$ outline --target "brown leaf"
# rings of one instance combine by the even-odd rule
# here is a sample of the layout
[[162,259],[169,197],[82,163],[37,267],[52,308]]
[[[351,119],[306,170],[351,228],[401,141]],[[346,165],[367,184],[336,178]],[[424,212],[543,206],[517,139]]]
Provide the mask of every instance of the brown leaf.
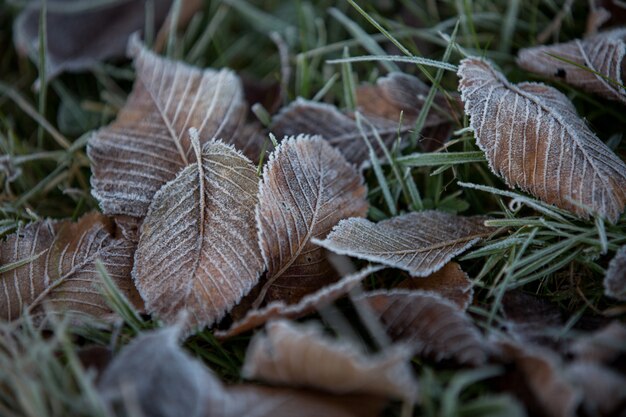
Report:
[[350,275],[344,277],[335,283],[331,284],[303,297],[300,301],[295,304],[290,304],[285,300],[278,300],[271,303],[260,309],[249,310],[246,316],[242,319],[236,322],[227,331],[218,331],[214,332],[215,336],[221,339],[226,339],[253,329],[273,319],[283,318],[294,319],[302,317],[328,305],[346,294],[354,288],[358,286],[362,280],[383,268],[379,266],[375,267],[369,267]]
[[[608,81],[607,78],[623,85],[626,81],[623,77],[623,70],[626,64],[624,59],[626,54],[626,29],[622,28],[597,34],[583,40],[577,39],[569,42],[521,49],[518,54],[517,64],[527,70],[549,77],[562,80],[585,91],[599,95],[609,99],[619,101],[626,104],[626,89]],[[573,63],[564,62],[563,59]]]
[[605,295],[622,301],[626,301],[626,245],[623,245],[617,252],[614,257],[610,262],[603,282]]
[[[124,57],[128,40],[132,33],[143,30],[146,23],[146,5],[144,1],[136,0],[124,0],[112,2],[98,2],[94,5],[81,2],[64,0],[66,1],[48,1],[46,19],[46,79],[52,79],[64,71],[77,72],[91,68],[102,61],[117,57]],[[16,47],[22,54],[31,56],[35,62],[38,57],[40,2],[34,0],[16,19],[13,30]],[[171,4],[172,0],[154,0],[153,7],[154,27],[160,27],[165,19]]]
[[329,339],[317,325],[296,325],[288,321],[280,320],[267,324],[265,333],[257,333],[249,345],[242,373],[245,378],[262,380],[275,384],[316,388],[338,394],[359,393],[403,399],[414,399],[417,393],[417,384],[408,365],[410,356],[404,346],[397,346],[373,356],[366,355],[360,351],[359,347],[351,343]]
[[134,56],[137,75],[133,90],[126,104],[112,124],[98,131],[90,138],[88,152],[92,165],[92,194],[99,200],[101,208],[106,214],[125,215],[137,217],[145,216],[156,192],[167,182],[173,179],[181,170],[194,161],[194,155],[188,137],[188,129],[196,127],[203,142],[215,138],[230,139],[247,114],[240,83],[236,75],[228,70],[199,69],[155,55],[142,46],[136,37],[130,40],[130,52]]
[[191,313],[191,322],[196,325],[208,325],[221,318],[231,308],[257,283],[264,266],[257,244],[254,211],[258,181],[255,168],[250,161],[233,148],[218,141],[209,141],[202,148],[201,162],[188,166],[157,192],[141,227],[133,275],[148,310],[169,322],[175,320],[180,310],[185,309]]
[[536,347],[524,346],[507,341],[500,341],[496,343],[500,350],[500,360],[513,365],[513,372],[506,378],[513,389],[519,390],[518,395],[529,394],[531,398],[525,398],[531,415],[545,415],[549,417],[574,417],[581,398],[580,392],[574,388],[563,373],[559,358],[550,351]]
[[26,310],[37,316],[43,315],[46,310],[56,313],[67,312],[80,316],[88,315],[102,318],[112,312],[98,290],[102,279],[95,268],[96,260],[100,259],[103,263],[112,279],[127,297],[132,298],[135,291],[131,278],[132,259],[135,245],[124,239],[116,239],[112,236],[113,226],[111,221],[98,213],[90,213],[81,218],[77,224],[67,221],[56,222],[49,220],[39,221],[20,228],[0,244],[0,266],[4,267],[22,261],[26,262],[0,274],[2,301],[0,305],[0,320],[15,320]]
[[578,388],[582,394],[582,407],[586,415],[591,416],[615,416],[626,409],[626,378],[622,375],[608,368],[593,363],[579,362],[575,362],[566,367],[564,371],[566,378],[570,381],[572,385]]
[[474,130],[478,144],[485,153],[491,170],[504,178],[509,186],[518,186],[546,202],[570,211],[585,219],[591,214],[598,214],[615,223],[626,204],[626,165],[602,142],[589,130],[584,121],[577,116],[575,109],[567,97],[554,88],[542,84],[532,83],[511,84],[486,61],[476,58],[467,58],[462,61],[458,71],[461,80],[459,85],[466,112],[470,117],[470,125]]
[[257,226],[259,231],[259,244],[268,269],[268,280],[257,300],[286,300],[290,303],[295,303],[303,296],[335,281],[337,277],[320,247],[311,243],[311,238],[323,238],[340,219],[355,216],[364,216],[368,207],[363,179],[339,152],[319,137],[300,136],[283,140],[270,157],[264,169],[263,176],[259,189],[259,201],[256,211]]
[[461,268],[459,264],[454,262],[449,262],[442,268],[436,272],[431,274],[424,278],[417,279],[413,278],[406,279],[399,283],[395,288],[411,290],[418,290],[428,292],[433,292],[453,302],[462,310],[466,310],[471,303],[473,298],[473,293],[472,284],[467,275]]
[[463,217],[443,212],[429,210],[402,215],[377,223],[373,223],[365,219],[353,218],[342,220],[324,240],[317,239],[313,242],[333,252],[381,263],[405,270],[415,276],[425,277],[440,269],[454,257],[468,249],[482,238],[493,234],[493,229],[483,225],[486,217]]
[[380,320],[392,340],[401,341],[409,346],[415,354],[425,356],[438,361],[444,359],[452,359],[462,364],[480,365],[485,363],[488,351],[481,335],[464,312],[460,311],[456,305],[436,294],[429,292],[398,289],[389,291],[383,290],[367,293],[355,299],[355,302],[366,303]]

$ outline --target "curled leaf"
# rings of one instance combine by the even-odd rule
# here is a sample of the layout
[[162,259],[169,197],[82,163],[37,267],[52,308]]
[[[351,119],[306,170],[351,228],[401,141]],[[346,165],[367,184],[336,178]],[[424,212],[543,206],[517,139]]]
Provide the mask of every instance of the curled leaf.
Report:
[[135,245],[124,239],[116,239],[113,235],[113,225],[111,221],[98,213],[84,215],[76,224],[69,221],[54,222],[49,220],[39,221],[20,228],[0,244],[0,266],[5,271],[0,273],[0,319],[11,321],[19,317],[25,309],[36,316],[42,316],[46,310],[56,313],[66,312],[76,315],[85,315],[103,317],[112,312],[100,293],[99,287],[101,279],[95,267],[97,259],[102,261],[112,279],[125,295],[132,299],[135,290],[130,276]]
[[466,250],[481,239],[493,233],[493,229],[483,225],[485,217],[464,217],[437,211],[425,211],[406,214],[376,223],[361,218],[352,218],[340,221],[325,240],[315,239],[315,243],[336,253],[355,257],[381,263],[408,271],[411,275],[423,277],[439,270],[455,256]]
[[518,54],[517,64],[525,69],[546,76],[562,80],[585,91],[599,95],[609,99],[619,101],[626,105],[626,93],[624,73],[626,69],[626,29],[622,28],[600,33],[585,39],[577,39],[569,42],[521,49]]
[[264,266],[257,244],[254,211],[258,182],[255,168],[249,160],[231,147],[218,141],[205,143],[197,163],[187,167],[157,192],[141,227],[133,274],[138,289],[149,311],[170,322],[175,320],[179,311],[186,308],[191,314],[191,321],[197,325],[208,325],[219,319],[247,293],[257,282]]
[[453,359],[460,363],[475,365],[480,365],[486,362],[488,349],[481,335],[466,315],[453,303],[431,292],[399,290],[384,291],[384,290],[366,293],[356,298],[355,302],[366,303],[380,320],[392,340],[402,342],[408,345],[415,354],[431,358],[438,361],[444,359]]
[[90,138],[88,152],[92,165],[92,194],[97,198],[104,213],[140,217],[145,216],[156,192],[195,159],[188,136],[188,128],[197,128],[200,137],[205,142],[213,138],[230,138],[245,117],[245,107],[240,81],[234,73],[228,70],[200,69],[155,55],[140,44],[136,37],[130,40],[129,50],[134,59],[137,75],[133,90],[126,103],[112,124],[98,131]]
[[622,301],[626,301],[626,245],[623,245],[617,252],[614,257],[610,262],[603,282],[605,295]]
[[268,269],[268,280],[257,300],[287,300],[294,304],[303,296],[338,279],[320,247],[312,243],[310,239],[324,237],[339,220],[349,217],[365,215],[368,207],[363,179],[339,152],[319,137],[299,136],[283,140],[273,153],[264,169],[263,176],[259,189],[259,202],[256,210],[259,244]]
[[359,285],[361,281],[376,272],[383,268],[379,266],[377,267],[369,267],[350,275],[344,277],[335,283],[331,284],[305,296],[295,304],[290,304],[285,300],[278,300],[270,303],[260,309],[255,309],[249,310],[246,316],[242,319],[234,323],[227,331],[215,331],[216,337],[225,339],[253,329],[265,323],[270,320],[279,318],[294,319],[307,315],[318,309],[322,308],[348,293],[351,290]]
[[486,61],[476,58],[467,58],[462,61],[458,71],[461,80],[459,85],[466,112],[470,117],[470,125],[475,133],[478,144],[485,153],[491,170],[504,178],[509,186],[518,186],[546,202],[570,211],[585,219],[591,214],[596,214],[616,222],[626,203],[626,165],[604,143],[600,141],[579,117],[570,101],[556,89],[542,84],[530,83],[511,84]]
[[318,326],[308,325],[296,325],[284,320],[268,323],[265,333],[259,333],[252,340],[247,353],[242,373],[245,378],[262,380],[277,384],[317,388],[338,394],[359,393],[405,399],[414,399],[417,393],[417,383],[412,374],[408,362],[410,355],[402,345],[375,356],[364,355],[355,344],[329,339]]
[[424,278],[417,279],[411,278],[406,279],[399,283],[395,288],[433,292],[453,302],[462,310],[466,310],[471,303],[473,298],[473,293],[472,284],[467,275],[456,262],[449,262],[442,268]]

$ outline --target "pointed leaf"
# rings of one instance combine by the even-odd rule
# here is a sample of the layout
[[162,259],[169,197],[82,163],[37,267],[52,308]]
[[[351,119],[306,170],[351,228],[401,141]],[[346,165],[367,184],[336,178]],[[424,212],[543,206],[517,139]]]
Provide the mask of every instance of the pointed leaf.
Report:
[[463,217],[436,211],[425,211],[406,214],[376,223],[364,219],[354,218],[341,221],[324,240],[314,240],[315,243],[337,253],[381,263],[408,271],[414,276],[426,276],[440,269],[454,257],[466,250],[481,239],[493,233],[493,229],[483,225],[486,217]]
[[466,310],[471,303],[473,298],[473,294],[472,283],[465,272],[461,269],[460,265],[454,262],[450,262],[438,271],[424,278],[417,279],[413,278],[406,279],[399,283],[395,288],[433,292],[453,302],[462,310]]
[[417,384],[408,365],[410,357],[402,345],[374,356],[368,356],[361,352],[358,346],[348,342],[329,339],[318,326],[308,325],[296,325],[284,320],[268,323],[265,333],[258,333],[250,343],[242,372],[244,377],[264,380],[275,384],[310,387],[316,388],[339,394],[354,393],[363,393],[405,399],[413,399],[417,393]]
[[198,325],[208,325],[219,319],[255,285],[264,267],[257,245],[254,212],[258,182],[255,168],[250,161],[231,147],[218,141],[212,141],[205,144],[202,151],[201,162],[187,167],[173,180],[165,185],[156,194],[141,228],[133,273],[139,291],[145,301],[148,311],[170,322],[175,319],[179,310],[186,309],[191,313],[191,323]]
[[104,213],[141,217],[145,216],[155,193],[167,182],[175,178],[178,172],[194,160],[188,136],[188,128],[196,128],[204,142],[216,137],[230,140],[245,115],[245,108],[240,81],[230,70],[201,69],[160,57],[144,48],[137,39],[132,38],[129,49],[134,58],[137,75],[133,90],[126,104],[112,124],[96,132],[90,139],[88,152],[92,165],[92,193],[97,198]]
[[518,54],[517,64],[525,69],[545,76],[562,80],[585,91],[603,96],[609,99],[619,101],[626,105],[626,89],[614,83],[626,84],[626,78],[624,78],[626,47],[626,29],[622,28],[597,34],[583,40],[577,39],[569,42],[521,49]]
[[626,244],[618,250],[613,259],[609,263],[604,280],[604,293],[608,296],[622,301],[626,301]]
[[259,232],[259,244],[268,269],[268,281],[259,298],[268,300],[287,299],[291,303],[297,302],[302,296],[336,280],[336,274],[326,259],[322,249],[312,243],[310,239],[324,237],[340,219],[365,215],[368,207],[363,179],[338,151],[318,137],[299,136],[283,140],[271,156],[264,169],[262,182],[259,187],[259,203],[256,210],[257,225]]
[[518,186],[546,202],[570,211],[584,218],[588,218],[590,214],[598,214],[615,223],[626,204],[626,165],[602,142],[598,139],[578,116],[571,102],[559,91],[543,84],[531,83],[511,84],[486,61],[476,58],[467,58],[462,61],[458,73],[461,79],[459,86],[464,104],[479,145],[485,153],[490,166],[494,173],[503,177],[509,186]]
[[444,359],[453,359],[458,362],[474,365],[480,365],[485,363],[488,351],[481,335],[466,315],[454,304],[431,292],[402,290],[378,291],[363,294],[354,301],[367,304],[380,320],[387,332],[394,341],[401,341],[409,346],[415,354],[425,356],[438,361]]
[[43,315],[44,306],[54,313],[68,312],[76,314],[103,317],[111,312],[99,289],[101,279],[95,267],[96,260],[100,259],[115,282],[125,295],[132,299],[135,291],[130,275],[135,245],[124,239],[115,239],[112,235],[114,226],[110,220],[97,213],[90,213],[81,218],[77,224],[67,221],[56,222],[45,220],[27,225],[0,243],[0,266],[17,263],[21,260],[28,258],[29,262],[0,273],[0,319],[11,321],[19,317],[24,309],[35,315]]

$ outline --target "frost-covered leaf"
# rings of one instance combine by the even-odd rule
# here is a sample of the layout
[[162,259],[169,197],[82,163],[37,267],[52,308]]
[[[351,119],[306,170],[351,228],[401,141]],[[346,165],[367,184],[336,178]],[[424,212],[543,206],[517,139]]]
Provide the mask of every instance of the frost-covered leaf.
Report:
[[157,192],[141,227],[133,276],[148,310],[167,321],[173,321],[181,309],[190,311],[192,324],[208,325],[219,319],[256,284],[264,266],[257,244],[254,211],[257,200],[258,181],[255,168],[250,161],[231,147],[217,141],[206,142],[202,150],[201,162],[190,165]]
[[360,218],[352,218],[340,221],[325,240],[314,239],[315,243],[336,253],[355,257],[381,263],[408,271],[411,275],[423,277],[439,270],[455,256],[466,250],[482,238],[490,235],[495,229],[484,226],[485,217],[464,217],[437,211],[425,211],[406,214],[376,223]]
[[44,220],[21,227],[0,244],[0,268],[9,270],[0,273],[0,319],[9,321],[18,318],[25,309],[35,315],[41,315],[47,310],[57,313],[63,312],[100,317],[108,315],[111,311],[100,292],[101,278],[95,267],[96,260],[100,259],[117,286],[131,299],[135,290],[130,276],[135,245],[126,240],[113,238],[114,227],[111,221],[98,213],[84,215],[78,222]]
[[316,388],[338,394],[359,393],[405,399],[414,399],[417,393],[417,382],[413,376],[409,366],[410,354],[404,346],[395,346],[376,355],[367,355],[361,351],[360,347],[353,343],[331,339],[316,325],[296,325],[288,321],[280,320],[267,324],[265,333],[258,333],[250,343],[242,372],[245,378],[262,380],[275,384]]
[[578,388],[582,394],[582,408],[587,416],[615,416],[626,409],[626,377],[623,375],[608,368],[593,363],[583,362],[575,362],[565,367],[564,373],[566,378],[570,381],[572,385]]
[[470,117],[470,125],[474,130],[478,144],[485,153],[491,169],[504,178],[509,186],[518,186],[546,202],[570,211],[584,218],[588,218],[590,214],[598,214],[615,223],[624,208],[626,201],[626,165],[602,142],[591,131],[582,119],[577,116],[575,109],[567,97],[554,88],[538,83],[511,84],[486,61],[476,58],[467,58],[462,61],[458,71],[461,80],[459,85],[466,112]]
[[90,138],[88,152],[92,165],[92,194],[97,198],[104,213],[140,217],[145,216],[155,193],[167,182],[173,179],[179,171],[194,161],[195,156],[191,148],[187,129],[196,128],[199,132],[199,137],[205,142],[213,138],[231,139],[245,116],[246,110],[239,79],[233,72],[226,70],[201,69],[160,57],[143,47],[136,37],[131,39],[129,50],[134,59],[137,76],[133,90],[126,104],[112,124],[98,131]]
[[311,238],[323,238],[340,219],[356,216],[364,216],[368,207],[363,179],[354,167],[350,165],[340,153],[319,137],[299,136],[283,140],[273,153],[264,169],[263,176],[259,189],[259,201],[256,211],[257,226],[259,231],[259,244],[268,269],[268,279],[258,299],[275,300],[286,300],[290,303],[295,303],[304,295],[336,280],[336,275],[320,247],[311,242]]
[[618,250],[613,259],[609,263],[604,280],[604,293],[608,296],[622,301],[626,301],[626,244]]
[[295,319],[306,315],[326,306],[341,297],[360,284],[360,282],[372,274],[382,269],[379,265],[378,267],[368,267],[358,272],[344,277],[335,283],[331,284],[305,296],[295,304],[290,304],[285,300],[279,300],[272,302],[260,309],[250,309],[244,318],[234,323],[228,330],[215,332],[216,337],[225,339],[253,329],[265,323],[270,320],[280,318]]
[[[65,71],[76,72],[90,68],[107,59],[124,56],[129,37],[135,32],[143,30],[146,23],[146,2],[139,0],[124,0],[101,2],[81,2],[66,0],[51,0],[47,2],[46,27],[46,78],[50,79]],[[33,1],[15,20],[13,31],[16,48],[24,55],[29,55],[36,62],[38,55],[40,9],[42,2]],[[172,0],[154,0],[152,4],[153,24],[157,29],[164,22],[171,4]]]
[[[626,68],[626,29],[622,28],[600,33],[585,39],[577,39],[569,42],[545,46],[539,46],[521,49],[518,54],[517,64],[527,70],[549,77],[562,80],[585,91],[603,96],[609,99],[619,101],[626,104],[626,89],[616,84],[626,84],[625,72]],[[564,62],[565,60],[573,63]]]
[[626,358],[626,326],[618,321],[613,321],[608,325],[590,334],[580,338],[569,345],[569,353],[575,357],[578,361],[583,361],[609,364],[616,361],[622,356]]
[[500,351],[498,359],[502,362],[510,365],[510,373],[504,381],[525,400],[530,415],[544,415],[550,417],[574,417],[581,400],[580,393],[565,376],[560,359],[553,352],[530,345],[521,345],[507,341],[498,341],[497,345]]
[[436,272],[424,278],[408,278],[398,284],[395,288],[399,288],[413,290],[417,290],[436,293],[444,298],[449,300],[456,304],[460,309],[465,310],[471,304],[473,297],[472,283],[465,272],[461,268],[459,264],[455,262],[449,262],[442,268]]
[[374,315],[378,317],[392,340],[402,342],[408,345],[415,354],[425,356],[438,361],[444,359],[452,359],[460,363],[475,365],[485,364],[487,357],[488,350],[482,336],[474,326],[468,317],[453,303],[432,292],[416,291],[399,289],[389,291],[383,290],[367,293],[355,299],[355,302],[366,303],[373,311]]

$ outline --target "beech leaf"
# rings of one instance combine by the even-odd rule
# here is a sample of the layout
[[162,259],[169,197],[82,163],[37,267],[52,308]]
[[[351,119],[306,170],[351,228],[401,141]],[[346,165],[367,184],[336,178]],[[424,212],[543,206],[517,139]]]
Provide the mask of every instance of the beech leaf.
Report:
[[132,299],[135,292],[131,277],[134,244],[124,239],[117,239],[112,236],[114,226],[110,220],[97,213],[91,213],[84,216],[77,222],[43,220],[21,227],[0,244],[0,266],[16,265],[0,273],[0,319],[11,321],[17,319],[25,310],[36,316],[41,316],[48,310],[55,313],[67,312],[80,316],[88,315],[101,318],[107,316],[111,311],[99,290],[101,278],[95,267],[96,260],[100,259],[115,283],[125,295]]
[[604,293],[608,296],[622,301],[626,301],[626,245],[623,245],[617,252],[614,257],[610,262],[603,282],[604,284]]
[[442,268],[424,278],[417,279],[413,278],[408,278],[399,283],[395,288],[433,292],[453,302],[462,310],[466,310],[471,303],[473,298],[473,294],[472,283],[465,272],[461,268],[459,264],[455,262],[449,262]]
[[490,167],[494,173],[504,178],[509,186],[518,186],[546,202],[570,211],[586,219],[591,214],[598,214],[615,223],[626,204],[626,165],[603,143],[595,135],[577,115],[574,107],[567,97],[554,88],[538,83],[511,84],[486,61],[478,58],[467,58],[462,61],[458,71],[461,80],[459,85],[466,112],[470,117],[470,125],[475,133],[478,145],[484,151]]
[[250,309],[244,318],[236,322],[227,331],[218,331],[214,332],[215,336],[222,339],[229,338],[239,334],[253,329],[265,323],[270,320],[279,318],[294,319],[304,316],[324,307],[345,295],[360,284],[360,282],[375,272],[384,268],[378,266],[366,268],[353,274],[347,275],[335,283],[331,284],[303,297],[300,301],[295,304],[290,304],[285,300],[278,300],[270,303],[260,309]]
[[569,42],[521,49],[518,54],[517,62],[519,66],[525,69],[548,77],[562,80],[585,91],[603,96],[609,99],[619,101],[626,105],[626,88],[622,87],[626,82],[624,75],[626,68],[625,56],[626,52],[626,28],[603,32],[585,39],[577,39]]
[[373,356],[365,355],[355,344],[331,339],[325,335],[320,327],[312,325],[296,325],[283,319],[267,324],[265,333],[257,333],[249,345],[242,373],[245,378],[262,380],[275,384],[316,388],[337,394],[360,393],[403,399],[415,399],[418,387],[409,366],[410,355],[404,346],[396,346]]
[[438,295],[431,292],[396,289],[389,291],[381,290],[364,294],[356,298],[355,302],[364,303],[372,309],[375,316],[379,318],[383,326],[393,341],[400,341],[408,345],[415,354],[425,356],[438,361],[444,359],[452,359],[460,363],[475,365],[481,365],[486,362],[488,350],[487,345],[483,342],[483,338],[467,316],[454,304]]
[[109,214],[144,217],[155,194],[165,183],[173,179],[179,171],[195,160],[188,136],[188,129],[195,127],[204,142],[214,138],[230,139],[245,117],[246,110],[240,81],[234,73],[226,69],[219,70],[201,69],[160,57],[143,47],[137,38],[133,37],[129,44],[129,52],[134,57],[137,76],[131,95],[113,123],[93,134],[89,141],[88,154],[92,164],[92,194],[97,198],[104,213]]
[[336,275],[320,247],[311,242],[311,238],[323,238],[340,219],[365,215],[367,211],[366,190],[361,175],[345,159],[339,152],[319,137],[301,136],[284,139],[270,157],[268,163],[264,168],[262,180],[259,187],[259,202],[256,210],[259,244],[268,269],[268,280],[257,300],[289,299],[291,303],[296,302],[304,295],[337,280]]
[[493,233],[493,229],[483,225],[486,217],[464,217],[437,211],[416,212],[394,217],[375,224],[365,219],[355,218],[341,220],[324,241],[317,239],[313,242],[338,254],[347,255],[380,263],[408,271],[411,275],[423,277],[439,270],[455,256],[466,250],[481,239]]
[[139,291],[145,301],[148,311],[171,322],[183,308],[189,310],[193,324],[208,325],[219,319],[247,293],[257,282],[264,266],[257,244],[254,211],[257,200],[258,181],[255,168],[250,161],[233,148],[218,141],[206,142],[196,163],[187,167],[157,192],[141,227],[133,274]]

